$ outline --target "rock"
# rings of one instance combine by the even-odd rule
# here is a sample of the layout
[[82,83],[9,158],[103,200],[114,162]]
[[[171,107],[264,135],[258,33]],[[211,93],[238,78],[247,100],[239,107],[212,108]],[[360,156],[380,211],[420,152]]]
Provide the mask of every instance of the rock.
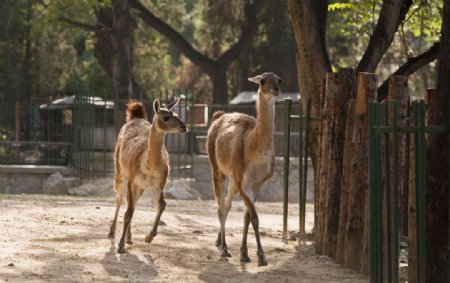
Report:
[[67,188],[66,188],[63,176],[58,172],[49,176],[43,185],[43,193],[45,194],[60,195],[67,194]]
[[[114,186],[114,182],[113,178],[102,178],[98,179],[90,180],[84,182],[78,186],[68,188],[68,194],[73,195],[80,195],[84,196],[86,195],[107,196],[111,196],[115,195]],[[123,185],[123,191],[127,191],[126,190],[125,184],[121,184]]]
[[196,182],[192,179],[181,179],[177,180],[174,180],[170,182],[168,187],[164,190],[166,199],[188,200],[200,200],[201,198],[200,194],[197,190],[193,189],[191,184],[193,184]]

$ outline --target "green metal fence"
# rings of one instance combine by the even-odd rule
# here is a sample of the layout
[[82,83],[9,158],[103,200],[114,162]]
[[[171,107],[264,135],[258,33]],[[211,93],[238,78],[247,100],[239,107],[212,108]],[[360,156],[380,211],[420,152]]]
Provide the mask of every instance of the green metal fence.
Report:
[[71,128],[67,123],[67,113],[54,111],[54,109],[48,107],[48,101],[42,100],[32,100],[0,99],[0,164],[9,165],[60,165],[67,166],[71,161],[71,145],[72,135]]
[[291,99],[285,99],[284,106],[284,166],[283,199],[283,240],[287,242],[287,225],[288,203],[289,179],[289,168],[291,153],[291,123],[294,121],[298,121],[298,132],[299,140],[298,142],[299,172],[299,232],[304,235],[305,231],[306,198],[307,185],[307,173],[309,154],[308,149],[310,130],[310,122],[319,121],[320,117],[311,117],[311,99],[306,100],[305,112],[303,112],[303,104],[300,100],[298,111],[298,114],[292,114],[292,103]]
[[[412,103],[413,125],[399,126],[399,102],[388,104],[369,102],[369,189],[370,225],[369,229],[370,247],[370,282],[382,282],[385,274],[389,282],[399,282],[399,236],[398,225],[399,221],[398,206],[398,146],[398,136],[404,133],[408,137],[411,133],[414,137],[414,162],[416,209],[416,246],[417,282],[425,282],[425,217],[426,151],[425,134],[430,133],[448,133],[448,125],[425,125],[425,104],[423,100]],[[383,253],[383,240],[386,236],[386,272],[383,271],[384,258]],[[383,236],[383,207],[385,207],[385,232]],[[391,109],[393,112],[392,121],[388,121],[388,114]],[[406,159],[408,166],[409,147],[406,151]],[[409,139],[405,139],[407,146],[409,146]],[[391,165],[389,156],[393,157]]]
[[[73,108],[73,117],[74,141],[72,153],[73,159],[73,165],[76,175],[81,178],[89,178],[105,176],[114,173],[113,154],[118,133],[125,120],[125,105],[129,101],[113,99],[101,99],[97,97],[76,96]],[[165,140],[165,145],[169,153],[171,168],[170,179],[192,178],[193,174],[193,165],[194,141],[195,123],[187,123],[190,130],[189,134],[183,135],[172,133],[167,134]],[[175,91],[171,92],[162,92],[155,95],[165,105],[176,97],[180,97],[180,102],[175,110],[183,120],[193,121],[193,111],[189,111],[194,107],[192,94],[191,95]],[[142,102],[146,108],[149,120],[153,121],[153,99],[141,97],[138,101]]]

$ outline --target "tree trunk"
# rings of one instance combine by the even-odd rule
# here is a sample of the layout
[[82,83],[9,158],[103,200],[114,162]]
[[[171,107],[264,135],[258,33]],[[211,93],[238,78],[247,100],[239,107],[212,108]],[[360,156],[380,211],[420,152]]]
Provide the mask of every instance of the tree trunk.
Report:
[[[119,99],[127,100],[132,97],[136,97],[144,92],[143,90],[137,82],[132,71],[132,50],[134,42],[133,43],[132,34],[135,27],[134,19],[129,19],[132,23],[130,33],[126,39],[128,42],[123,44],[126,48],[120,45],[119,40],[113,38],[117,36],[113,31],[113,12],[112,8],[102,8],[97,11],[96,16],[97,22],[94,30],[96,39],[94,47],[94,55],[99,63],[105,71],[112,78],[115,89]],[[123,56],[123,52],[128,47],[131,54]],[[128,80],[131,80],[131,96],[129,96],[129,91]],[[126,86],[123,91],[115,87],[121,88],[122,84]],[[125,69],[124,70],[119,70],[122,63]],[[117,50],[122,55],[114,54]],[[120,75],[124,77],[124,79],[119,79]],[[130,60],[129,64],[125,60]],[[128,69],[128,74],[124,72]],[[116,20],[116,25],[120,25],[119,24]],[[123,71],[123,74],[119,73]],[[128,75],[131,78],[127,78]]]
[[324,253],[334,258],[336,257],[339,220],[342,172],[343,156],[343,150],[345,135],[345,124],[347,117],[347,105],[349,100],[355,98],[356,82],[356,73],[355,69],[339,69],[338,74],[338,91],[335,97],[334,109],[332,111],[332,126],[330,130],[330,137],[329,152],[329,168],[327,184],[326,211],[323,243],[324,249]]
[[369,247],[370,249],[369,234],[369,226],[370,216],[369,203],[368,198],[369,200],[369,193],[367,188],[364,198],[366,201],[364,211],[365,211],[363,234],[362,256],[361,261],[361,273],[368,275],[369,273],[370,258],[370,254]]
[[317,229],[319,221],[319,207],[321,195],[320,186],[320,177],[322,158],[322,154],[324,123],[325,118],[324,118],[327,113],[325,110],[327,106],[325,105],[326,89],[326,78],[324,78],[322,88],[320,99],[320,114],[321,122],[319,123],[318,138],[319,145],[317,148],[316,159],[316,165],[314,177],[315,182],[314,183],[315,190],[314,201],[314,226],[313,231],[317,233]]
[[244,10],[245,18],[242,25],[242,30],[239,39],[217,59],[210,58],[196,50],[185,38],[168,24],[156,16],[149,10],[138,0],[128,0],[132,8],[136,10],[138,14],[146,24],[153,28],[166,37],[174,45],[190,60],[208,74],[212,81],[213,87],[213,104],[227,104],[228,100],[228,83],[226,71],[231,63],[238,58],[239,54],[251,46],[252,40],[257,33],[259,23],[257,17],[257,13],[266,2],[266,0],[252,1],[245,1]]
[[334,98],[337,94],[337,74],[333,73],[328,73],[326,77],[326,82],[324,104],[322,110],[322,138],[320,142],[321,149],[320,166],[319,165],[320,170],[318,176],[318,183],[317,187],[319,199],[317,202],[318,204],[318,216],[316,224],[315,237],[315,247],[316,253],[323,254],[323,234],[325,222],[326,193],[327,195],[326,183],[328,170],[329,146],[330,135],[329,131],[331,126],[331,112],[334,107],[332,103]]
[[130,99],[134,98],[132,79],[132,57],[133,35],[134,30],[137,26],[129,11],[129,5],[127,0],[113,0],[112,11],[113,20],[112,23],[112,31],[111,35],[113,51],[113,65],[112,63],[113,71],[113,83],[119,98],[123,98]]
[[213,87],[213,99],[212,104],[217,104],[226,105],[228,102],[228,83],[227,79],[226,68],[214,68],[214,70],[208,73],[208,74],[211,79]]
[[352,140],[354,128],[355,114],[355,109],[356,101],[352,99],[349,101],[347,113],[348,113],[347,118],[345,134],[344,150],[343,165],[343,175],[341,188],[339,220],[338,236],[337,243],[336,262],[340,264],[344,264],[345,252],[345,234],[347,225],[348,217],[349,194],[350,182],[351,175],[353,174],[351,166],[352,155],[353,147]]
[[366,199],[368,192],[368,120],[368,102],[375,99],[377,80],[375,74],[365,73],[358,74],[358,89],[356,101],[355,122],[352,141],[353,145],[351,164],[351,172],[349,194],[348,219],[346,227],[345,240],[345,265],[357,271],[361,270],[362,256],[362,250],[364,238]]
[[[450,248],[449,235],[449,138],[449,133],[432,135],[427,152],[426,209],[426,282],[449,282]],[[450,81],[450,1],[444,1],[443,8],[443,18],[441,32],[441,43],[439,53],[438,66],[437,70],[438,76],[438,87],[437,96],[434,100],[430,98],[429,110],[436,113],[432,120],[427,122],[432,125],[449,125]]]
[[[315,1],[287,0],[288,8],[297,45],[297,69],[299,89],[303,99],[312,98],[312,103],[311,116],[318,116],[320,113],[320,94],[322,87],[323,80],[327,72],[332,72],[325,44],[325,36],[327,13],[327,1]],[[310,129],[311,133],[310,144],[309,144],[313,164],[315,169],[318,140],[318,127],[317,123],[311,123]]]

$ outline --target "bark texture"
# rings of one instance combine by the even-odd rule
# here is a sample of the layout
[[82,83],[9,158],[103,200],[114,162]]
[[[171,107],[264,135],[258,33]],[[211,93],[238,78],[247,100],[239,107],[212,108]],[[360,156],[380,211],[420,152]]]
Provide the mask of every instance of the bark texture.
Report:
[[[449,273],[450,256],[449,229],[449,140],[450,133],[444,134],[433,134],[430,139],[430,143],[427,151],[426,210],[426,282],[449,282],[450,278]],[[428,111],[432,111],[436,113],[428,123],[432,125],[449,125],[450,97],[450,1],[444,1],[443,8],[443,18],[441,32],[441,40],[439,53],[437,73],[438,73],[438,90],[435,99],[430,98]]]
[[352,142],[353,146],[351,165],[351,169],[352,173],[350,177],[348,216],[348,220],[346,224],[345,243],[345,254],[344,261],[345,265],[355,270],[361,270],[362,256],[364,237],[364,230],[366,218],[366,197],[368,194],[368,130],[368,102],[375,99],[377,80],[375,75],[370,73],[360,73],[358,76],[358,88],[356,101],[355,120]]
[[330,131],[329,154],[329,165],[326,188],[327,192],[326,201],[326,210],[324,232],[323,246],[325,254],[335,259],[337,250],[337,241],[339,221],[340,203],[343,156],[343,152],[345,136],[345,126],[347,118],[347,109],[348,101],[355,98],[356,86],[356,69],[339,69],[338,74],[338,89],[337,94],[334,99],[335,102],[332,111],[332,124]]
[[333,73],[327,73],[326,79],[325,96],[321,120],[322,126],[322,138],[319,144],[321,146],[320,169],[318,176],[318,183],[317,187],[319,199],[317,200],[318,206],[317,211],[318,215],[315,232],[315,247],[316,253],[323,254],[323,234],[325,222],[327,190],[326,183],[328,172],[328,166],[330,133],[329,132],[331,125],[331,114],[334,107],[333,102],[334,98],[337,94],[337,74]]
[[240,54],[245,50],[251,47],[252,40],[258,31],[258,12],[268,0],[252,1],[245,1],[244,9],[245,17],[242,27],[242,30],[238,40],[217,59],[208,57],[197,50],[178,32],[168,24],[154,14],[148,9],[138,0],[129,0],[130,6],[137,11],[142,20],[149,26],[153,28],[163,35],[169,40],[190,60],[209,76],[213,85],[213,104],[227,104],[228,100],[228,83],[226,71],[232,62],[237,59]]
[[340,202],[339,223],[336,258],[336,262],[342,264],[344,263],[345,255],[345,236],[348,218],[348,211],[350,192],[350,180],[352,173],[351,163],[353,152],[353,145],[352,140],[354,128],[355,114],[355,109],[356,101],[352,99],[348,102],[347,119],[346,126],[344,147],[343,168],[343,176],[342,180]]

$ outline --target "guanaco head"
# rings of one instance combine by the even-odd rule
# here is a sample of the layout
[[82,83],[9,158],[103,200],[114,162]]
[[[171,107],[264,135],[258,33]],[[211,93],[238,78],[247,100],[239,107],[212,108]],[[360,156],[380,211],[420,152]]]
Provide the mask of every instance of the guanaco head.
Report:
[[279,77],[275,74],[271,72],[266,72],[262,74],[248,79],[248,80],[257,84],[259,84],[260,93],[264,95],[267,99],[273,96],[278,96],[280,92],[280,87],[279,87],[282,81],[280,77]]
[[187,133],[188,129],[183,121],[180,120],[178,116],[173,110],[178,103],[180,99],[178,98],[166,105],[165,107],[161,106],[159,100],[155,98],[153,105],[155,116],[154,124],[161,130],[167,132],[172,132]]

